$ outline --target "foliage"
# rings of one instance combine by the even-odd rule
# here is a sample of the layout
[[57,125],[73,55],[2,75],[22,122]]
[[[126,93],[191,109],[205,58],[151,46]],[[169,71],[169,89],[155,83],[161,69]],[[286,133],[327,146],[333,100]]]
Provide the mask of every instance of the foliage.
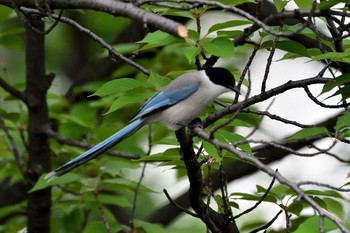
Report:
[[[92,11],[78,5],[78,10],[71,10],[69,6],[59,8],[66,9],[61,17],[58,8],[51,12],[36,7],[11,9],[6,1],[0,0],[0,112],[0,179],[1,185],[0,200],[0,232],[17,232],[27,227],[29,201],[26,195],[51,188],[51,232],[169,232],[204,231],[206,227],[214,232],[209,223],[218,215],[234,226],[238,225],[241,232],[265,230],[269,232],[326,232],[338,229],[343,232],[349,232],[350,224],[348,216],[349,200],[345,192],[349,192],[349,176],[334,183],[343,185],[326,184],[316,181],[295,181],[272,169],[270,163],[280,160],[288,155],[309,157],[330,156],[339,161],[343,167],[349,167],[349,157],[336,149],[349,143],[350,131],[349,100],[349,32],[346,23],[350,15],[347,1],[289,1],[275,0],[271,3],[259,1],[138,1],[134,6],[155,15],[181,21],[188,27],[188,38],[182,38],[166,29],[162,22],[151,22],[148,28],[124,18],[98,10]],[[45,19],[46,30],[46,71],[55,73],[55,78],[46,95],[50,124],[41,133],[49,138],[50,155],[53,169],[79,155],[92,145],[101,141],[126,125],[142,103],[180,74],[214,65],[218,61],[235,75],[243,94],[239,99],[231,94],[220,98],[220,104],[212,104],[200,117],[203,121],[204,130],[199,127],[180,131],[175,134],[159,124],[144,128],[102,156],[51,182],[44,179],[47,170],[36,173],[29,168],[30,149],[30,99],[26,96],[28,83],[25,57],[26,45],[24,39],[28,31],[36,27],[29,25],[32,13]],[[270,100],[285,92],[297,88],[303,89],[314,105],[333,110],[336,116],[321,123],[303,124],[297,119],[288,119],[261,108],[258,103]],[[153,182],[142,182],[146,164],[162,171],[167,170],[175,171],[176,181],[189,180],[191,202],[185,201],[182,207],[174,206],[170,197],[167,203],[161,203],[158,199],[161,188]],[[310,63],[322,63],[322,69],[314,71],[315,77],[292,80],[270,89],[266,88],[272,63],[289,62],[296,59],[305,59]],[[256,190],[250,192],[229,189],[230,182],[255,172],[268,174],[273,179],[269,186],[256,181]],[[294,135],[267,140],[265,136],[272,134],[261,125],[266,118],[294,127]],[[267,53],[269,57],[261,83],[251,78],[248,72],[257,53]],[[220,15],[224,10],[229,16],[226,22],[216,22],[205,30],[199,26],[205,16],[219,10]],[[332,144],[326,148],[320,148],[314,143],[330,137]],[[177,225],[170,224],[180,213],[187,214],[185,222]],[[250,89],[255,85],[261,85],[261,92],[253,96]],[[195,183],[199,179],[203,186],[194,197]],[[315,95],[310,86],[322,85],[321,91]],[[192,200],[206,204],[205,214]],[[159,180],[174,176],[159,172]],[[274,57],[276,50],[284,53],[280,60]],[[273,7],[274,13],[265,14],[268,7]],[[274,212],[274,216],[259,214],[261,208],[263,213]],[[244,8],[245,4],[253,4],[256,8]],[[191,173],[197,165],[200,172]],[[287,10],[294,2],[295,10]],[[243,18],[232,19],[233,14]],[[321,26],[330,34],[320,31]],[[22,191],[18,197],[9,198]],[[165,146],[159,151],[157,145]],[[247,220],[243,216],[253,216]],[[216,223],[218,228],[224,226]]]

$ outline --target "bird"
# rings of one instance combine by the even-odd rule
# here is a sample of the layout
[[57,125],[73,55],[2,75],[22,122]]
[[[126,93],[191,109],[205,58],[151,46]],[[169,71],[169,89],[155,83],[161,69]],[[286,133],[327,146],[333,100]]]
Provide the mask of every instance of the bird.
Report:
[[241,93],[235,83],[235,79],[231,72],[224,68],[220,67],[211,67],[205,69],[186,73],[176,78],[147,101],[143,105],[132,119],[129,124],[114,134],[85,152],[46,175],[45,179],[50,180],[65,174],[77,167],[93,159],[133,134],[145,125],[157,122],[162,122],[170,129],[175,131],[184,126],[188,126],[190,122],[197,118],[204,110],[211,103],[220,95],[231,90],[239,94]]

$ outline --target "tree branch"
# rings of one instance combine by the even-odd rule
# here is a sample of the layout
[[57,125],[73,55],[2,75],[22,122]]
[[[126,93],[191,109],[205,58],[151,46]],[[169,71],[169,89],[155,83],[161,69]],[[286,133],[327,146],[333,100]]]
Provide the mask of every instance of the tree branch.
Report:
[[176,131],[176,136],[180,144],[181,151],[181,155],[187,171],[187,175],[190,183],[189,194],[189,199],[192,207],[196,213],[212,232],[232,233],[239,232],[237,227],[234,221],[229,221],[229,217],[218,213],[213,210],[210,206],[206,205],[202,199],[203,183],[203,179],[200,164],[197,159],[197,156],[193,149],[193,144],[192,137],[186,133],[184,128],[179,129],[181,130]]
[[[46,100],[46,94],[52,80],[45,75],[45,44],[44,35],[33,31],[27,24],[26,29],[26,84],[25,95],[31,100],[28,104],[29,117],[28,124],[28,145],[29,155],[27,173],[30,189],[34,185],[42,174],[51,170],[50,165],[50,151],[48,138],[43,129],[49,124],[48,106]],[[39,191],[32,192],[28,194],[28,204],[27,208],[28,224],[27,223],[28,232],[50,232],[50,219],[51,197],[51,192],[50,187]],[[44,29],[44,23],[38,19],[30,19],[32,25],[43,32]]]
[[[319,76],[316,76],[311,78],[301,80],[293,81],[288,81],[288,82],[263,93],[261,93],[250,98],[243,102],[238,103],[227,107],[214,113],[208,117],[203,121],[203,126],[206,127],[222,117],[231,113],[233,113],[239,108],[243,109],[244,108],[263,101],[283,93],[289,90],[296,88],[304,88],[309,85],[316,84],[323,84],[333,79],[324,78]],[[242,108],[241,104],[245,104]]]
[[27,176],[26,178],[25,172],[23,159],[20,155],[19,150],[18,152],[17,147],[14,139],[10,133],[8,129],[2,116],[0,116],[0,127],[4,132],[6,136],[8,139],[10,146],[9,146],[14,156],[18,167],[24,180],[26,180]]
[[12,96],[17,98],[25,103],[27,102],[26,95],[25,97],[24,93],[16,89],[10,85],[1,77],[0,78],[0,87],[1,87]]
[[[288,151],[268,145],[260,145],[262,146],[257,146],[252,149],[255,157],[260,159],[264,164],[269,164],[280,160],[284,158],[289,155]],[[238,161],[234,163],[225,162],[223,169],[227,177],[228,182],[232,182],[247,175],[252,174],[258,170],[256,167],[248,163],[240,162]],[[171,204],[165,206],[160,208],[153,213],[148,219],[149,221],[154,222],[161,223],[164,225],[168,224],[171,220],[177,217],[181,212],[177,208],[173,208]],[[308,138],[301,140],[289,141],[285,141],[282,146],[288,147],[294,150],[297,150],[309,145],[323,138],[325,138],[323,136],[319,137]],[[322,126],[326,128],[330,131],[333,130],[334,126],[339,115],[337,115],[315,125],[316,126]],[[190,206],[188,201],[188,197],[186,193],[185,193],[178,197],[174,201],[179,204],[185,208]],[[212,175],[212,184],[213,190],[218,189],[220,185],[220,181],[215,177],[219,176],[216,173]]]
[[79,24],[75,21],[66,17],[61,16],[53,14],[47,14],[49,13],[44,14],[37,10],[24,7],[21,7],[20,10],[26,14],[35,14],[43,16],[51,17],[56,20],[70,25],[76,28],[81,32],[87,35],[97,42],[103,47],[108,50],[109,54],[114,58],[117,58],[132,66],[133,66],[142,72],[147,75],[150,75],[150,71],[145,68],[139,64],[119,53],[109,44],[90,30],[86,28]]
[[[120,1],[110,0],[73,0],[75,1],[67,0],[50,0],[50,5],[51,10],[58,9],[87,9],[99,11],[104,12],[111,14],[115,16],[121,16],[133,19],[161,30],[182,38],[187,38],[188,34],[186,27],[180,23],[175,22],[171,20],[156,14],[142,9],[130,3]],[[24,6],[36,9],[35,1],[31,0],[0,0],[0,4],[2,4],[15,9],[14,3],[17,7]]]
[[271,176],[276,178],[280,183],[287,186],[293,190],[300,198],[305,200],[320,216],[320,218],[326,217],[337,225],[342,232],[346,233],[350,233],[350,232],[338,217],[335,216],[326,211],[300,188],[297,184],[286,178],[263,163],[257,158],[249,155],[237,149],[232,145],[223,143],[214,138],[210,137],[210,135],[206,133],[201,127],[196,127],[192,129],[194,134],[207,141],[211,143],[217,147],[228,151],[232,153],[242,160],[253,164],[265,173]]

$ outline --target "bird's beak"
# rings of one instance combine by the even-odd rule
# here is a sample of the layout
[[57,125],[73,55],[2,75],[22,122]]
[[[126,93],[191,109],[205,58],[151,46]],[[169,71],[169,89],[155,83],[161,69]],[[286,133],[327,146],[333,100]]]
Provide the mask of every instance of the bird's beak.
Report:
[[229,89],[235,92],[240,95],[241,94],[239,88],[238,90],[237,86],[230,86]]

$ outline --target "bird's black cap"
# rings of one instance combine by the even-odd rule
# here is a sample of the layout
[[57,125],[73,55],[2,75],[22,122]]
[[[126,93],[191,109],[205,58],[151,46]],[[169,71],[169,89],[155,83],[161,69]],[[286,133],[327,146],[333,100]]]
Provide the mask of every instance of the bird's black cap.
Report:
[[240,92],[236,86],[234,77],[231,72],[230,73],[227,69],[219,67],[212,67],[210,68],[206,68],[205,70],[206,74],[212,82],[218,85],[221,85],[227,88],[232,90],[237,93],[240,94]]

